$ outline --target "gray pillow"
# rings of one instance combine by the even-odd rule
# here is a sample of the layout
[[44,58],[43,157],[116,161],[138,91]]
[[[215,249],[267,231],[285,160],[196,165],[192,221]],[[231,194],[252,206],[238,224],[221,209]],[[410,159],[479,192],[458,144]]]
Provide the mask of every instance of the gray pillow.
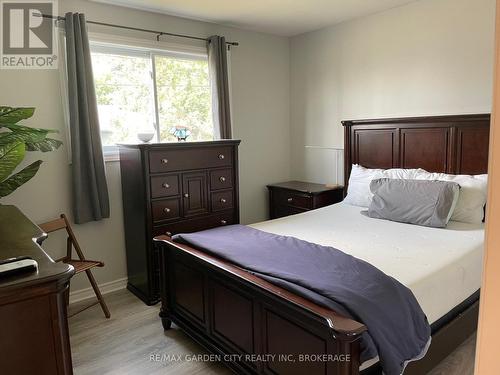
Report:
[[370,189],[374,196],[368,211],[368,216],[381,219],[432,227],[444,228],[450,219],[458,199],[460,187],[457,183],[445,181],[409,180],[382,178],[373,180],[370,185]]

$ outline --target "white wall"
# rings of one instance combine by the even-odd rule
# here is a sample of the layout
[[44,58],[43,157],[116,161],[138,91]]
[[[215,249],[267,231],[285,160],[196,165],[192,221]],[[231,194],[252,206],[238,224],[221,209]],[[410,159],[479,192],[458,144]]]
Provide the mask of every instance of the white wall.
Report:
[[291,43],[291,112],[293,177],[318,182],[331,182],[335,180],[335,170],[331,151],[318,149],[305,149],[304,145],[329,146],[343,146],[343,131],[340,120],[352,119],[408,116],[483,113],[491,111],[494,40],[495,0],[422,0],[401,7],[292,38]]
[[[214,34],[225,35],[228,40],[240,41],[240,46],[232,50],[231,61],[232,98],[234,137],[242,140],[240,148],[240,176],[241,222],[248,223],[263,220],[267,217],[267,183],[290,179],[289,80],[289,39],[218,26],[218,25],[78,0],[59,1],[59,14],[69,11],[86,13],[87,19],[144,28],[206,36]],[[75,226],[76,232],[89,260],[94,258],[105,261],[105,268],[96,270],[95,274],[100,284],[126,277],[125,256],[119,163],[110,161],[106,166],[111,204],[111,218],[104,221]],[[58,72],[46,70],[20,71],[12,70],[0,70],[0,103],[4,105],[37,107],[34,118],[26,123],[31,125],[60,130],[59,138],[66,142]],[[70,168],[65,148],[55,152],[28,156],[29,160],[39,158],[46,161],[33,180],[2,201],[3,204],[15,204],[37,223],[57,217],[60,212],[70,213]],[[51,255],[58,256],[63,253],[62,236],[55,236],[43,245]],[[93,29],[94,31],[152,39],[155,35],[123,31],[107,28]],[[75,278],[72,287],[73,291],[88,287],[84,279]]]

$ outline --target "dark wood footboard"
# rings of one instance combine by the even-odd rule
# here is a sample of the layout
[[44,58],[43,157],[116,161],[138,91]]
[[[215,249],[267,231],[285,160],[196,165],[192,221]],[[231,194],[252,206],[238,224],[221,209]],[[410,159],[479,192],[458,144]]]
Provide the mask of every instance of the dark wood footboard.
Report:
[[155,244],[160,247],[161,300],[162,304],[160,315],[165,329],[173,322],[205,347],[239,374],[328,374],[343,375],[359,373],[359,336],[366,330],[365,326],[276,286],[237,267],[190,247],[171,242],[168,236],[160,236],[155,239]]

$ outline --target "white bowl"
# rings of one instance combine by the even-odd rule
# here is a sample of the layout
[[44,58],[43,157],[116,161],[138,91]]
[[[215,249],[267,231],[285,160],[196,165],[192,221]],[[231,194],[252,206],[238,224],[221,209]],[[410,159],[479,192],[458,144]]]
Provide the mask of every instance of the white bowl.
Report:
[[155,133],[153,132],[145,132],[143,133],[138,133],[137,135],[138,139],[145,143],[147,143],[153,139]]

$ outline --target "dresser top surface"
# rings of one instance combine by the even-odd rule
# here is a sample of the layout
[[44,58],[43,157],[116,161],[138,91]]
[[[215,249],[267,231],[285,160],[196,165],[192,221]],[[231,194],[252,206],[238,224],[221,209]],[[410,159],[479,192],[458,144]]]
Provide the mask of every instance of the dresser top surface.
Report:
[[168,148],[186,148],[207,147],[216,146],[239,145],[242,140],[228,139],[211,141],[193,142],[188,141],[174,142],[162,142],[140,143],[124,143],[118,144],[118,147],[123,148],[150,149],[161,148],[163,149]]

